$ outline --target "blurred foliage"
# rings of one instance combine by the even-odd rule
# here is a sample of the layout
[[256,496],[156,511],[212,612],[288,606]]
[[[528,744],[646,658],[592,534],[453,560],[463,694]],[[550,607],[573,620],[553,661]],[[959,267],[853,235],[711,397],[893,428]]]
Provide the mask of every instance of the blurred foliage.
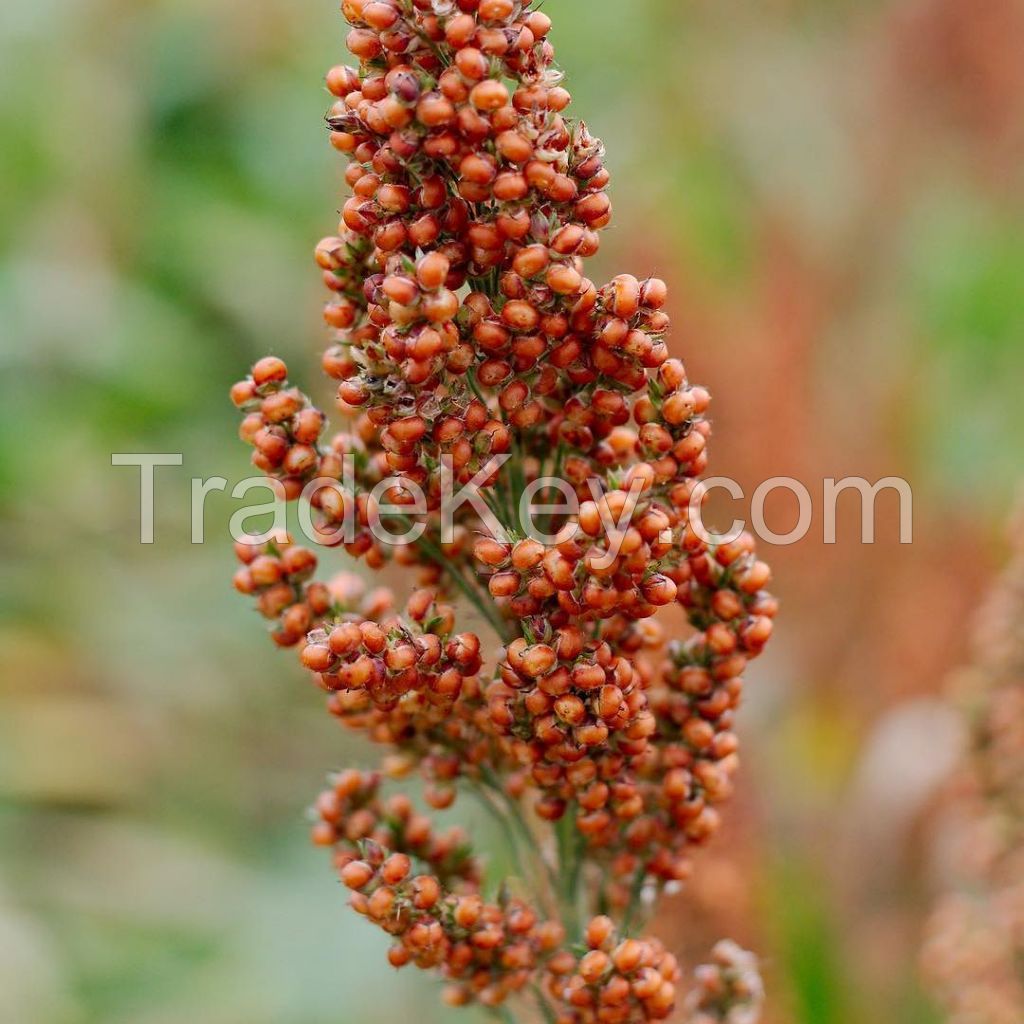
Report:
[[[322,71],[343,58],[344,26],[333,3],[266,0],[6,0],[0,7],[0,921],[0,1019],[35,1024],[392,1021],[413,1008],[422,1022],[457,1019],[436,1006],[431,982],[409,973],[392,983],[380,940],[347,911],[320,853],[307,848],[302,812],[327,767],[368,759],[362,747],[339,735],[289,657],[273,655],[245,603],[233,599],[225,524],[235,504],[222,494],[208,500],[206,545],[189,543],[190,476],[243,476],[245,459],[225,390],[256,357],[275,351],[314,374],[320,289],[309,253],[341,204],[340,166],[324,141]],[[946,570],[946,528],[958,530],[964,559],[993,548],[991,527],[1023,467],[1024,252],[1020,103],[1005,77],[973,95],[1022,43],[1010,27],[965,49],[955,28],[976,9],[967,0],[723,2],[550,0],[556,42],[581,115],[608,144],[619,220],[601,264],[663,274],[677,286],[680,345],[720,396],[721,471],[768,463],[845,471],[863,453],[870,469],[911,475],[922,516],[943,539],[928,557],[929,601],[920,601],[921,567],[900,549],[883,566],[852,556],[844,599],[833,612],[819,599],[829,571],[815,551],[783,553],[780,585],[793,615],[746,723],[759,792],[731,811],[761,823],[714,914],[750,905],[749,929],[767,953],[778,1019],[827,1024],[929,1020],[913,976],[915,897],[897,924],[878,924],[856,894],[901,884],[917,867],[899,856],[886,883],[871,875],[872,850],[857,846],[841,879],[828,838],[875,718],[909,688],[934,693],[942,671],[876,632],[870,670],[864,671],[863,634],[842,657],[819,647],[870,606],[905,630],[955,634],[972,577]],[[138,473],[110,467],[111,452],[180,451],[184,468],[158,470],[157,545],[137,544]],[[881,927],[891,957],[872,967]],[[452,812],[482,834],[471,806]]]

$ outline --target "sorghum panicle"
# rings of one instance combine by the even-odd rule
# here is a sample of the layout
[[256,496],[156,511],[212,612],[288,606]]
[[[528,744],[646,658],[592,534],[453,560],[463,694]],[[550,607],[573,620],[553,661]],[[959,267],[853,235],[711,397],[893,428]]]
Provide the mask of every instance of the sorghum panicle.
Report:
[[951,1024],[1013,1024],[1024,1019],[1024,980],[1020,968],[1024,960],[1024,514],[1013,533],[1015,554],[978,619],[973,666],[958,677],[956,686],[970,716],[971,736],[968,758],[957,773],[960,784],[957,876],[950,891],[941,899],[929,923],[922,958],[926,982]]
[[[690,851],[714,834],[738,764],[734,717],[742,697],[744,670],[768,642],[777,608],[750,536],[713,544],[691,519],[695,485],[707,466],[710,396],[667,351],[666,285],[624,274],[601,286],[585,276],[611,215],[603,145],[566,112],[571,98],[555,65],[548,14],[523,0],[344,0],[349,47],[360,63],[328,72],[330,143],[348,159],[346,199],[337,232],[318,243],[315,256],[330,295],[323,313],[332,338],[322,360],[350,429],[327,439],[324,416],[290,381],[281,359],[263,358],[232,392],[255,465],[295,501],[310,481],[319,545],[340,547],[375,571],[393,562],[415,573],[413,594],[401,601],[344,573],[324,583],[312,580],[318,557],[284,537],[238,548],[237,589],[254,597],[278,644],[297,647],[337,718],[390,748],[382,769],[391,778],[420,770],[431,807],[448,807],[460,783],[476,791],[516,836],[533,876],[529,899],[482,900],[479,870],[462,836],[437,837],[404,796],[380,797],[381,776],[346,772],[317,800],[314,841],[330,848],[356,909],[394,937],[390,962],[436,968],[451,982],[450,1001],[497,1006],[513,993],[533,988],[558,1024],[641,1022],[670,1014],[682,972],[659,942],[631,937],[638,914],[662,888],[690,876]],[[753,959],[730,946],[698,978],[690,1002],[695,1021],[752,1022],[761,1000]],[[525,490],[541,477],[565,480],[579,507],[545,514],[547,542],[525,535],[518,510]],[[440,528],[447,471],[454,486],[475,488],[503,530],[496,536],[472,504],[460,507],[450,536]],[[384,544],[372,528],[381,516],[393,528],[412,518],[417,488],[425,495],[427,531],[414,543]],[[668,645],[654,613],[672,604],[683,610],[693,630]],[[458,623],[460,598],[499,636],[500,650]],[[543,487],[534,504],[558,504],[559,496]]]

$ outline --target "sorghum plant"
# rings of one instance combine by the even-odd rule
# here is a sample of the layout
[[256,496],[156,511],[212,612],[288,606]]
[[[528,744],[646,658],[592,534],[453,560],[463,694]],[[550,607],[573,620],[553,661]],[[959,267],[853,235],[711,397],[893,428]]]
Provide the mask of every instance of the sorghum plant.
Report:
[[[707,457],[709,396],[668,352],[665,284],[623,275],[598,288],[584,273],[611,215],[602,144],[565,112],[571,100],[553,63],[548,14],[521,0],[345,0],[349,48],[361,63],[328,72],[330,140],[347,159],[348,198],[337,234],[320,241],[315,254],[330,296],[323,314],[333,339],[322,361],[351,427],[325,442],[325,417],[290,381],[283,361],[265,357],[232,392],[255,463],[293,501],[306,491],[322,545],[340,547],[374,571],[394,563],[416,582],[400,605],[390,590],[367,591],[351,573],[314,582],[318,557],[287,538],[238,546],[237,589],[255,598],[279,645],[299,648],[333,715],[389,750],[378,772],[343,771],[316,800],[313,841],[327,848],[355,909],[393,937],[390,963],[436,969],[448,982],[448,1001],[497,1009],[515,995],[560,1024],[643,1022],[670,1014],[682,974],[675,958],[655,939],[634,937],[658,894],[690,876],[690,852],[714,833],[738,763],[733,723],[747,664],[769,640],[777,603],[764,589],[770,574],[747,536],[715,544],[690,514]],[[478,794],[519,853],[523,875],[487,900],[479,863],[462,831],[438,832],[405,794],[385,786],[415,770],[424,776],[429,807],[447,808],[461,786]],[[685,999],[692,1021],[749,1024],[760,1014],[761,984],[751,955],[722,942]],[[693,627],[669,645],[652,615],[669,605],[679,606]],[[522,520],[531,493],[542,508],[543,539]],[[445,514],[446,494],[454,487],[480,499]],[[409,538],[400,544],[381,539],[380,525]]]
[[975,663],[956,680],[971,722],[971,741],[967,761],[960,772],[958,878],[950,892],[942,898],[929,923],[922,959],[928,985],[946,1012],[949,1024],[1017,1024],[1024,1019],[1024,752],[1024,516],[1014,535],[1016,553],[978,620]]

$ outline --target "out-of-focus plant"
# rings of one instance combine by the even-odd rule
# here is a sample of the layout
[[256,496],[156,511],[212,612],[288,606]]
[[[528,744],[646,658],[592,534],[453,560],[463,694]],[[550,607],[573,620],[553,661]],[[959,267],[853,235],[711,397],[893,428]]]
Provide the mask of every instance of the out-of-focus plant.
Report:
[[[661,1020],[674,1009],[681,972],[675,958],[656,939],[635,937],[656,895],[689,877],[689,851],[714,833],[738,763],[733,721],[743,691],[742,673],[770,638],[777,603],[764,589],[770,574],[747,535],[717,543],[692,518],[707,457],[709,396],[667,352],[664,283],[623,275],[598,288],[583,273],[611,216],[601,142],[563,114],[571,100],[554,65],[547,14],[520,0],[345,0],[349,47],[362,63],[329,72],[331,142],[350,160],[340,233],[320,242],[315,255],[332,296],[323,314],[335,337],[322,362],[355,426],[324,444],[325,416],[290,383],[284,362],[267,356],[232,391],[256,465],[292,501],[305,493],[316,513],[317,539],[381,569],[391,560],[417,574],[417,587],[399,612],[390,590],[367,592],[351,574],[316,581],[317,555],[285,537],[238,545],[237,589],[255,597],[280,646],[298,647],[339,719],[391,749],[380,772],[343,771],[315,803],[314,842],[329,848],[355,909],[394,937],[390,962],[440,970],[452,1003],[501,1008],[512,995],[535,999],[548,1020],[569,1023]],[[440,834],[404,793],[382,793],[385,776],[400,778],[418,768],[427,781],[426,801],[437,810],[451,805],[460,782],[492,810],[518,854],[523,881],[485,900],[480,865],[461,830]],[[725,941],[696,976],[686,1004],[692,1021],[755,1022],[763,995],[753,956]],[[651,616],[674,602],[685,609],[693,630],[669,645]],[[477,633],[456,629],[459,597],[497,634],[493,655]],[[523,522],[531,498],[544,504],[544,539]],[[445,494],[463,488],[481,500],[445,510]],[[575,501],[556,505],[550,480],[562,481]]]
[[943,897],[930,920],[922,957],[925,974],[951,1024],[1012,1024],[1024,1019],[1024,803],[1024,521],[1013,532],[1014,557],[981,613],[975,641],[975,663],[956,680],[970,717],[971,740],[961,796],[964,821],[957,848],[958,876],[954,889]]

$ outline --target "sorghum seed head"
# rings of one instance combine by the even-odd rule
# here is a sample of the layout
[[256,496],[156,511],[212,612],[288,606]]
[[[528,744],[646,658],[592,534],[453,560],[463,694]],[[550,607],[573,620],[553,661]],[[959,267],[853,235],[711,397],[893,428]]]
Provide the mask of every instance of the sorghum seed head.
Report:
[[[254,464],[294,502],[312,481],[327,482],[309,501],[317,537],[378,571],[390,563],[415,581],[406,605],[350,576],[316,582],[317,556],[286,538],[239,547],[235,589],[253,599],[278,645],[296,647],[336,719],[389,749],[380,772],[393,784],[419,769],[429,808],[450,807],[463,779],[486,780],[496,799],[530,802],[543,822],[563,821],[600,881],[602,916],[589,921],[583,955],[566,948],[562,925],[514,898],[486,904],[478,894],[480,871],[463,834],[438,832],[405,796],[382,798],[381,775],[344,771],[315,803],[312,841],[329,848],[355,909],[391,935],[390,963],[437,969],[450,981],[449,1001],[497,1007],[542,976],[558,1024],[638,1024],[666,1017],[674,1003],[679,967],[657,942],[621,937],[614,928],[637,884],[651,890],[689,875],[689,850],[715,832],[738,760],[734,724],[746,667],[770,639],[778,602],[764,591],[771,575],[747,535],[725,544],[708,543],[689,523],[689,506],[708,461],[710,397],[669,354],[666,284],[623,274],[601,286],[586,275],[611,214],[603,146],[566,113],[572,99],[555,68],[549,16],[524,0],[342,0],[357,68],[335,67],[327,73],[329,142],[348,162],[340,223],[314,250],[331,342],[321,362],[351,423],[342,435],[325,435],[326,417],[289,380],[284,361],[268,356],[230,390]],[[526,488],[563,499],[540,478],[560,475],[576,506],[545,509],[545,537],[516,520]],[[500,648],[467,631],[450,599],[466,593],[502,639]],[[426,501],[425,533],[400,544],[385,543],[374,526],[419,518],[416,489]],[[693,635],[667,645],[651,617],[673,604],[690,620]],[[452,483],[481,499],[457,511],[451,534],[438,536],[444,497]],[[738,968],[730,999],[754,986],[732,953],[717,959],[719,979]],[[489,536],[496,516],[505,534]]]

